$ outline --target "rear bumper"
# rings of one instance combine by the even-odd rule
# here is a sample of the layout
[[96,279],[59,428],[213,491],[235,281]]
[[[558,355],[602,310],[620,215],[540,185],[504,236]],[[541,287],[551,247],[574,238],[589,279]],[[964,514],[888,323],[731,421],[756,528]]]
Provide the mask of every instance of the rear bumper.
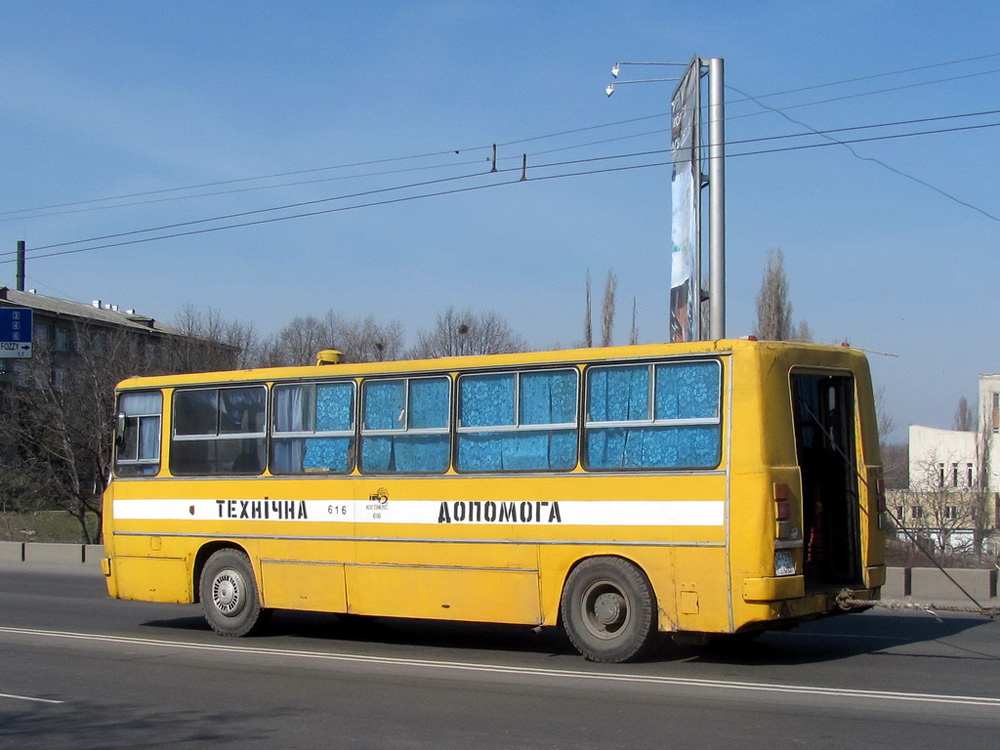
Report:
[[802,598],[805,594],[805,580],[803,575],[789,576],[752,578],[744,579],[742,596],[745,602],[767,602]]

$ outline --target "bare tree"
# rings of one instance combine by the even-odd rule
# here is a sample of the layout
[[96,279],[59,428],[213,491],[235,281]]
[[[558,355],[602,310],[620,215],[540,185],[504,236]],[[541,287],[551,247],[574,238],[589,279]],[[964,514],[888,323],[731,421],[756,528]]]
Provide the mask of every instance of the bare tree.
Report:
[[953,429],[957,431],[972,432],[977,429],[977,422],[975,409],[970,406],[966,398],[963,396],[959,400],[953,423]]
[[615,299],[617,284],[617,278],[613,270],[609,270],[606,281],[602,306],[602,316],[601,345],[605,347],[611,346],[613,339],[613,329],[616,305]]
[[948,467],[956,463],[953,456],[930,453],[914,468],[916,475],[911,477],[911,489],[899,495],[904,503],[904,515],[908,514],[910,520],[906,525],[916,536],[932,543],[934,551],[942,561],[956,554],[973,552],[975,548],[975,534],[970,535],[969,530],[974,529],[976,512],[975,487],[962,487],[960,479],[954,482]]
[[511,329],[507,323],[495,313],[475,313],[468,309],[457,311],[450,306],[444,313],[439,314],[432,330],[418,333],[417,343],[410,353],[413,358],[431,358],[464,355],[477,355],[525,351],[526,345],[523,339]]
[[992,467],[991,461],[994,433],[991,420],[985,418],[985,414],[977,434],[975,459],[977,468],[972,493],[972,515],[973,543],[976,554],[982,556],[984,542],[996,530],[995,525],[996,518],[989,511],[991,504],[996,503],[998,499],[989,486]]
[[346,361],[353,362],[364,362],[396,360],[403,356],[404,342],[401,324],[396,320],[387,324],[379,323],[370,316],[361,321],[341,321],[338,347],[342,352]]
[[883,478],[887,489],[896,490],[906,490],[909,485],[909,452],[907,443],[900,443],[896,444],[883,444],[881,448],[881,454],[883,470]]
[[337,335],[339,331],[339,320],[330,312],[324,319],[311,316],[297,316],[288,324],[266,342],[262,359],[266,366],[314,365],[317,352],[326,349],[337,349]]
[[807,322],[803,320],[794,325],[792,331],[791,340],[795,341],[808,343],[813,341],[810,327]]
[[877,426],[880,445],[884,444],[888,437],[895,428],[895,422],[885,405],[885,391],[884,386],[879,386],[874,393],[874,398],[877,417]]
[[172,369],[191,372],[253,367],[261,363],[261,344],[259,335],[251,322],[225,319],[219,310],[210,307],[203,312],[189,303],[175,316],[173,324],[188,337],[180,340],[172,353],[176,360]]
[[633,296],[632,316],[632,320],[630,332],[629,345],[637,345],[639,340],[637,322],[637,305],[636,298]]
[[788,283],[783,267],[783,252],[779,249],[771,251],[761,287],[756,299],[757,312],[756,337],[762,340],[787,340],[791,338],[792,328],[791,314],[792,308],[788,296]]
[[[0,435],[8,448],[3,467],[8,491],[12,481],[20,485],[21,503],[32,507],[66,511],[79,522],[84,543],[101,541],[101,498],[109,472],[112,439],[114,386],[128,376],[166,371],[164,363],[170,359],[161,349],[172,341],[166,337],[141,337],[132,332],[77,324],[73,332],[75,356],[55,353],[50,345],[36,345],[31,359],[20,362],[16,382],[3,389],[0,411]],[[90,530],[96,518],[96,533]]]
[[313,316],[296,317],[280,331],[264,342],[260,359],[263,364],[269,366],[302,365],[314,364],[317,351],[325,349],[336,349],[342,353],[345,361],[352,362],[383,361],[397,359],[403,357],[404,341],[401,324],[397,321],[382,324],[370,316],[362,320],[350,320],[331,310],[320,319]]
[[592,316],[591,274],[588,268],[586,278],[586,292],[585,309],[584,332],[584,346],[588,348],[593,347]]

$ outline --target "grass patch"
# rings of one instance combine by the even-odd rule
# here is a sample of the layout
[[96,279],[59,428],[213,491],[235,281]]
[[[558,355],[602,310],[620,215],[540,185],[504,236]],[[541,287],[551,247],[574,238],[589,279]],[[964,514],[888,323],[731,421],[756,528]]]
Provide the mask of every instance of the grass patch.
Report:
[[[0,541],[31,542],[66,543],[83,544],[83,534],[78,520],[64,511],[37,511],[28,513],[8,513],[0,514]],[[93,539],[97,529],[97,515],[89,515],[88,520],[88,529]]]

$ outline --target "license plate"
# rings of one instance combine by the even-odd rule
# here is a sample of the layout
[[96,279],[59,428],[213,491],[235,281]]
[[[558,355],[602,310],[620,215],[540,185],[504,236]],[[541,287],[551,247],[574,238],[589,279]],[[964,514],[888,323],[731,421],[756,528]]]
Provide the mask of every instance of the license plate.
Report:
[[796,571],[791,552],[787,550],[779,550],[775,552],[774,564],[776,576],[794,575]]

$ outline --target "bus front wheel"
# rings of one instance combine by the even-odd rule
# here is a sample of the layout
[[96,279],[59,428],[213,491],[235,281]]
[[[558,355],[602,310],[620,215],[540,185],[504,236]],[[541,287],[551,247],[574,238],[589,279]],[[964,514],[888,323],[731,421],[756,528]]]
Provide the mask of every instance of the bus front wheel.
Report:
[[562,622],[567,635],[578,651],[591,661],[612,663],[623,662],[640,657],[651,647],[656,626],[653,595],[648,580],[641,570],[628,561],[617,557],[596,557],[582,561],[569,575],[564,590],[561,605]]
[[238,637],[252,633],[262,622],[262,610],[257,586],[250,561],[247,555],[240,550],[228,548],[218,551],[209,558],[202,571],[199,585],[200,597],[205,618],[214,631],[222,635]]

